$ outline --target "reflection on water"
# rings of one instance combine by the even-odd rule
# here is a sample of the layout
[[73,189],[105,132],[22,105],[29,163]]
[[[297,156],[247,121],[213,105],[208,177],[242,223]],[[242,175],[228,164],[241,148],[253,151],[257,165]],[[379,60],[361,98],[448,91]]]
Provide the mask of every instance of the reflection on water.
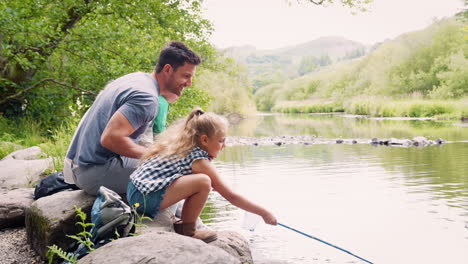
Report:
[[[376,263],[468,263],[468,161],[468,143],[453,143],[440,146],[403,148],[363,145],[336,145],[240,146],[228,147],[214,163],[227,182],[236,190],[273,211],[280,222],[339,246]],[[203,216],[205,223],[217,230],[227,229],[239,231],[249,238],[254,258],[265,263],[272,260],[288,263],[363,263],[357,259],[347,254],[281,227],[276,227],[260,224],[252,233],[241,228],[244,212],[219,198],[215,192],[210,198]],[[230,134],[250,136],[314,134],[326,137],[357,137],[361,138],[378,137],[401,137],[410,138],[417,135],[440,137],[456,141],[468,139],[466,128],[438,125],[434,127],[425,123],[419,125],[406,121],[394,121],[381,124],[367,119],[367,127],[360,120],[331,116],[318,116],[304,118],[281,116],[261,117],[257,126],[248,130],[240,125],[231,129]],[[391,134],[392,131],[401,131],[398,135]],[[314,126],[307,131],[307,125]]]
[[277,115],[261,115],[250,117],[244,120],[238,125],[230,129],[230,135],[243,136],[254,136],[259,137],[279,135],[314,135],[324,138],[381,138],[407,138],[411,139],[416,136],[424,136],[430,139],[434,139],[441,138],[445,140],[468,140],[468,127],[456,126],[453,121],[417,120],[388,120],[348,117],[342,115],[328,114],[279,114]]

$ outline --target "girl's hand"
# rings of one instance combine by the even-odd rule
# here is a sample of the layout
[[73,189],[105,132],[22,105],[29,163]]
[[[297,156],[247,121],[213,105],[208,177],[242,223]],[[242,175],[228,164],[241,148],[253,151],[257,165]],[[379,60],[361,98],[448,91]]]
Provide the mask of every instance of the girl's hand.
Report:
[[263,215],[262,216],[262,217],[265,223],[272,225],[277,225],[277,220],[275,216],[269,212],[268,211]]

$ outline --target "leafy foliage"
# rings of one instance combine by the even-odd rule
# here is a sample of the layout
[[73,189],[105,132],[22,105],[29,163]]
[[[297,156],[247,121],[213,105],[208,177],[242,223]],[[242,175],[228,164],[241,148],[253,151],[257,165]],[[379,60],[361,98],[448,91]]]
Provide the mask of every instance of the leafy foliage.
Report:
[[[394,40],[379,44],[374,46],[374,50],[366,56],[348,62],[342,61],[315,72],[278,84],[261,87],[257,92],[255,98],[257,107],[262,110],[269,110],[273,108],[279,111],[303,111],[303,106],[318,99],[320,105],[324,101],[333,101],[338,105],[343,105],[346,111],[357,108],[350,107],[349,101],[360,101],[360,97],[365,96],[385,98],[389,100],[409,99],[456,100],[468,96],[468,43],[465,38],[464,24],[455,18],[435,21],[430,27],[423,30],[404,34]],[[456,110],[444,107],[444,111],[421,111],[421,117],[429,114],[440,115],[448,114],[452,116],[460,116],[460,109]],[[415,109],[421,109],[434,103],[429,102],[422,105],[414,105]],[[407,116],[414,116],[417,112],[404,114]],[[323,109],[323,107],[311,107],[307,109]],[[413,103],[404,103],[404,105],[413,105]],[[362,112],[360,109],[352,112]],[[302,99],[302,103],[295,102]],[[291,100],[292,104],[285,103]],[[372,110],[377,114],[381,112]],[[291,105],[295,103],[298,107]]]
[[56,255],[62,259],[71,263],[72,264],[74,264],[78,262],[78,256],[75,255],[71,252],[67,252],[55,245],[49,247],[49,251],[46,254],[46,255],[48,259],[48,264],[52,264],[53,262],[54,256]]
[[394,86],[400,88],[395,92],[404,92],[408,93],[417,92],[436,98],[457,98],[468,93],[468,44],[464,37],[464,33],[458,24],[445,24],[436,33],[431,44],[420,49],[415,52],[405,61],[401,64],[394,67],[390,76],[392,79]]
[[[0,99],[0,111],[7,117],[29,116],[48,125],[59,123],[63,117],[69,115],[69,106],[74,104],[77,98],[82,97],[84,105],[90,105],[97,94],[107,82],[124,74],[136,71],[151,72],[160,49],[170,40],[179,40],[184,41],[205,59],[204,67],[211,68],[210,61],[215,52],[207,40],[212,30],[211,24],[201,17],[201,0],[189,0],[175,1],[167,0],[103,1],[83,0],[79,1],[21,0],[8,0],[0,2]],[[189,93],[203,104],[208,98],[200,88],[194,87]],[[186,111],[178,104],[174,109],[176,113]]]
[[364,55],[365,49],[365,45],[339,37],[323,37],[305,43],[289,47],[271,50],[257,50],[252,46],[234,47],[223,50],[224,55],[235,58],[240,63],[245,64],[248,71],[248,76],[252,80],[253,92],[256,93],[257,89],[270,84],[279,83],[283,83],[289,79],[296,78],[314,71],[322,70],[322,67],[328,65],[337,60],[345,60],[355,56]]
[[302,76],[307,73],[309,73],[313,71],[319,66],[317,62],[316,61],[315,57],[303,57],[299,65],[298,73],[301,77]]
[[206,70],[202,73],[203,77],[199,83],[209,94],[213,98],[208,106],[208,110],[222,114],[235,113],[243,115],[250,115],[256,112],[255,104],[253,99],[251,87],[251,82],[249,81],[246,69],[235,63],[233,59],[224,57],[219,57],[216,64],[219,65],[216,72],[211,70]]
[[[88,227],[92,227],[94,224],[86,222],[87,215],[78,207],[74,205],[74,209],[79,220],[75,223],[81,226],[83,230],[76,235],[66,235],[75,240],[80,244],[84,245],[91,251],[96,250],[92,246],[95,244],[91,240],[92,234],[86,230]],[[49,262],[49,264],[53,263],[54,256],[56,255],[65,260],[73,264],[78,262],[78,256],[72,253],[73,252],[68,253],[63,250],[56,245],[54,245],[49,247],[49,251],[46,253]]]
[[[131,233],[128,235],[132,236],[136,236],[140,234],[137,232],[139,228],[143,228],[147,226],[147,225],[142,222],[145,221],[153,221],[153,219],[143,214],[139,214],[137,211],[137,208],[141,205],[138,203],[136,203],[132,205],[132,211],[135,216],[135,221],[133,224],[135,227],[135,233]],[[145,203],[143,206],[146,206],[146,200]]]
[[76,235],[68,235],[68,237],[72,238],[79,242],[80,244],[84,244],[91,252],[95,249],[91,247],[95,244],[91,241],[92,234],[86,230],[89,227],[91,227],[95,225],[92,223],[88,223],[86,222],[87,216],[81,209],[76,206],[74,206],[75,211],[79,220],[76,224],[76,225],[80,225],[82,227],[82,231],[80,232]]
[[341,5],[349,8],[352,10],[356,10],[352,12],[361,11],[366,11],[369,4],[373,2],[373,0],[338,0],[340,1],[332,0],[297,0],[297,2],[302,3],[309,3],[317,5],[328,5],[333,4],[337,2],[341,4]]

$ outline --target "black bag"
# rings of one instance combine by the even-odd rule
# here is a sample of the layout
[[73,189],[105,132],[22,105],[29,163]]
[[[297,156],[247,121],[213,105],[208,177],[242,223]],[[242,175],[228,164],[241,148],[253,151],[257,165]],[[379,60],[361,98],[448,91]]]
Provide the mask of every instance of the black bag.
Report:
[[64,178],[63,172],[59,171],[51,174],[47,176],[47,177],[43,179],[36,185],[34,193],[34,199],[36,200],[43,197],[51,195],[58,192],[70,189],[74,190],[78,190],[79,189],[76,185],[72,184],[65,183]]

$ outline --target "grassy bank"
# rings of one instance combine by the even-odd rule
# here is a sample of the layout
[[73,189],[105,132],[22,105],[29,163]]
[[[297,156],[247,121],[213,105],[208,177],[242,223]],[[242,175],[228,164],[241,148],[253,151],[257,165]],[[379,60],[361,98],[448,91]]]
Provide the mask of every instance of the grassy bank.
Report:
[[388,98],[358,97],[342,103],[336,102],[305,101],[285,102],[279,104],[273,108],[273,111],[285,113],[310,113],[345,112],[350,114],[367,115],[374,117],[432,117],[440,119],[459,119],[468,116],[468,98],[447,101],[414,99],[410,100],[392,100]]
[[[52,130],[44,131],[40,123],[30,119],[22,119],[15,122],[0,116],[0,142],[10,142],[25,147],[39,146],[46,155],[53,158],[54,170],[58,171],[63,169],[63,160],[74,132],[79,121],[79,117],[74,117],[72,116],[62,122],[60,126]],[[2,143],[0,149],[0,159],[18,149],[15,145]]]
[[319,101],[285,101],[278,104],[272,108],[272,112],[289,113],[322,113],[341,112],[345,111],[342,104],[337,102]]

